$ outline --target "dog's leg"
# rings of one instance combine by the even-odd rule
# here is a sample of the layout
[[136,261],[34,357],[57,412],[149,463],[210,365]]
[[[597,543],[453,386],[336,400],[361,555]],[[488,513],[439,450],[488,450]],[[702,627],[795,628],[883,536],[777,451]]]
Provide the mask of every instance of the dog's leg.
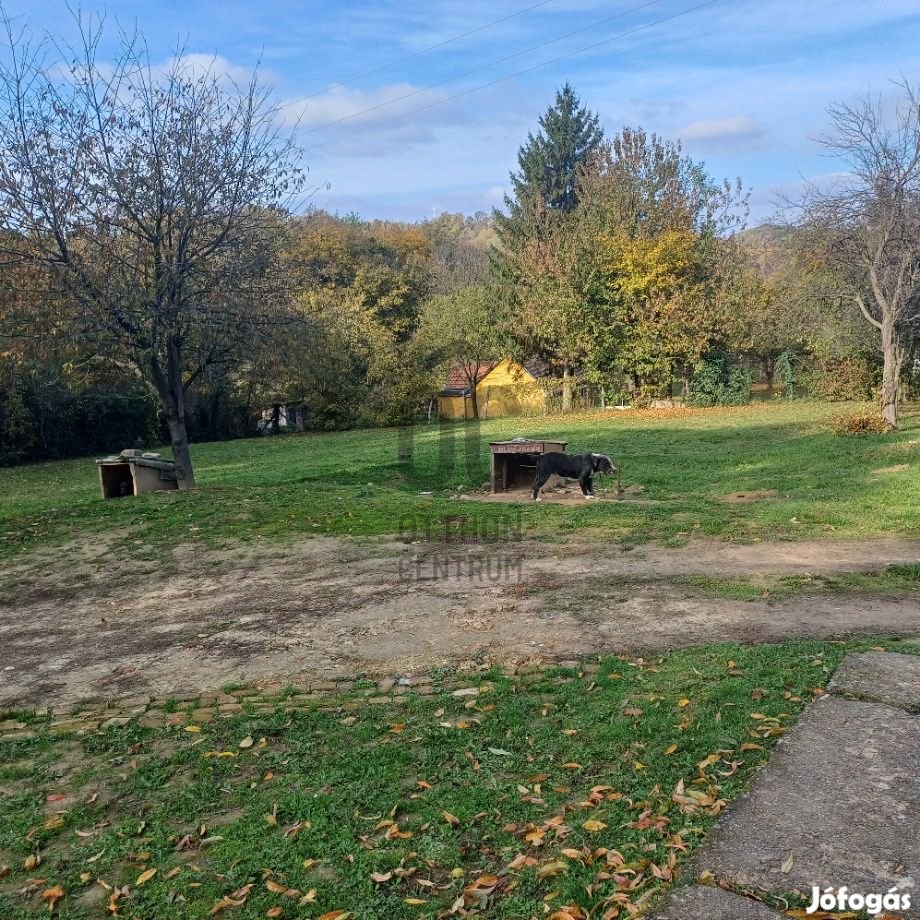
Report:
[[532,497],[534,501],[541,501],[540,490],[550,477],[551,473],[542,471],[538,468],[532,489]]
[[582,477],[579,481],[583,494],[586,500],[594,499],[595,497],[593,490],[593,476],[589,473]]

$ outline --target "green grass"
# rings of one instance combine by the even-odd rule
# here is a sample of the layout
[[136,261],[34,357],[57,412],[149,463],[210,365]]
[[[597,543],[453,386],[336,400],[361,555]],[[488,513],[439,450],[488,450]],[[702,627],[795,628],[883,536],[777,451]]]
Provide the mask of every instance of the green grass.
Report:
[[[846,651],[876,644],[797,641],[777,645],[697,647],[650,660],[609,658],[591,675],[564,670],[525,676],[517,683],[494,673],[469,679],[478,696],[407,695],[399,706],[366,702],[356,690],[326,710],[248,714],[207,724],[195,735],[180,726],[143,730],[136,723],[83,737],[51,738],[39,723],[35,738],[0,743],[0,915],[15,920],[48,912],[40,893],[59,885],[64,893],[56,914],[69,919],[103,915],[110,891],[131,886],[117,901],[124,917],[190,920],[207,917],[220,899],[244,890],[226,916],[243,919],[270,916],[314,918],[341,909],[356,919],[435,918],[466,894],[468,906],[478,903],[472,886],[486,875],[483,911],[498,920],[544,916],[544,908],[577,904],[597,917],[621,900],[641,904],[680,870],[727,802],[743,789],[772,746],[826,681]],[[917,652],[916,645],[891,641],[887,647]],[[153,868],[158,872],[139,887],[136,879]],[[29,856],[41,857],[39,866],[23,868]],[[248,735],[256,742],[246,750],[238,745]]]
[[[496,527],[512,513],[512,506],[456,501],[459,492],[483,486],[488,476],[488,441],[518,435],[568,438],[570,453],[592,449],[610,453],[623,469],[624,486],[640,486],[639,500],[561,508],[549,502],[521,506],[523,533],[551,541],[588,527],[627,546],[654,538],[675,546],[694,532],[737,541],[833,536],[865,536],[883,533],[920,534],[920,479],[916,463],[920,441],[920,413],[908,410],[901,430],[895,434],[840,438],[832,433],[828,417],[841,411],[839,404],[777,403],[739,409],[670,413],[620,413],[575,417],[491,420],[478,425],[421,426],[409,431],[367,430],[194,445],[200,490],[193,493],[153,493],[139,498],[101,502],[91,459],[0,469],[0,557],[12,557],[29,548],[60,544],[82,534],[121,534],[144,545],[138,552],[155,565],[175,542],[222,545],[263,540],[276,543],[316,534],[378,535],[441,529],[446,518],[465,516],[479,532]],[[775,494],[745,505],[724,502],[728,493],[775,489]],[[411,459],[399,458],[412,436]]]
[[869,595],[894,598],[915,597],[920,593],[920,563],[910,564],[893,564],[883,570],[868,572],[848,572],[837,575],[801,575],[742,577],[697,575],[688,577],[684,584],[705,596],[746,601],[782,601],[794,596],[823,594],[858,595]]

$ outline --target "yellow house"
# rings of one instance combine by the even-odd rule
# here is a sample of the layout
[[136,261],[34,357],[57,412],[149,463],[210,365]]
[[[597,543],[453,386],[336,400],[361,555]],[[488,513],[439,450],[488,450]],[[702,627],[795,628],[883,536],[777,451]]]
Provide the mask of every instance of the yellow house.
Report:
[[482,362],[475,366],[455,366],[450,370],[444,387],[438,395],[438,410],[441,417],[450,421],[475,418],[471,391],[471,381],[475,379],[476,404],[480,418],[539,414],[544,409],[544,394],[537,378],[545,373],[545,367],[538,358],[521,364],[508,357],[499,361]]

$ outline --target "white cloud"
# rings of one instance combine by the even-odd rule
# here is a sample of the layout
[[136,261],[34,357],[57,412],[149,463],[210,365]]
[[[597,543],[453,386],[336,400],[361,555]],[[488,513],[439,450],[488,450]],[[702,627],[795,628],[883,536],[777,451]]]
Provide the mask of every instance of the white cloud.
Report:
[[[253,68],[237,65],[222,56],[202,53],[184,53],[178,57],[172,57],[153,69],[165,74],[178,64],[190,77],[198,77],[209,74],[228,81],[239,86],[247,86],[256,72]],[[265,74],[260,74],[263,79]]]
[[317,132],[326,126],[339,128],[343,132],[366,126],[380,126],[398,117],[407,117],[416,109],[439,102],[443,99],[444,94],[404,82],[380,86],[368,91],[344,86],[334,86],[324,93],[287,102],[283,106],[284,118],[292,124],[297,124],[306,131]]
[[756,121],[750,117],[741,114],[729,117],[693,121],[678,130],[678,135],[682,140],[707,142],[720,141],[734,141],[756,137],[761,134],[761,130]]

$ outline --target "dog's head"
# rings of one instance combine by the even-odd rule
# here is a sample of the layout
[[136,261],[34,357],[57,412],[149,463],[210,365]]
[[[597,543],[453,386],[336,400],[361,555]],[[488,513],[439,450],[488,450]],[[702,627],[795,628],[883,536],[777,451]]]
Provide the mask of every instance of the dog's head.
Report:
[[605,455],[592,453],[592,471],[611,475],[616,474],[617,470],[609,457]]

